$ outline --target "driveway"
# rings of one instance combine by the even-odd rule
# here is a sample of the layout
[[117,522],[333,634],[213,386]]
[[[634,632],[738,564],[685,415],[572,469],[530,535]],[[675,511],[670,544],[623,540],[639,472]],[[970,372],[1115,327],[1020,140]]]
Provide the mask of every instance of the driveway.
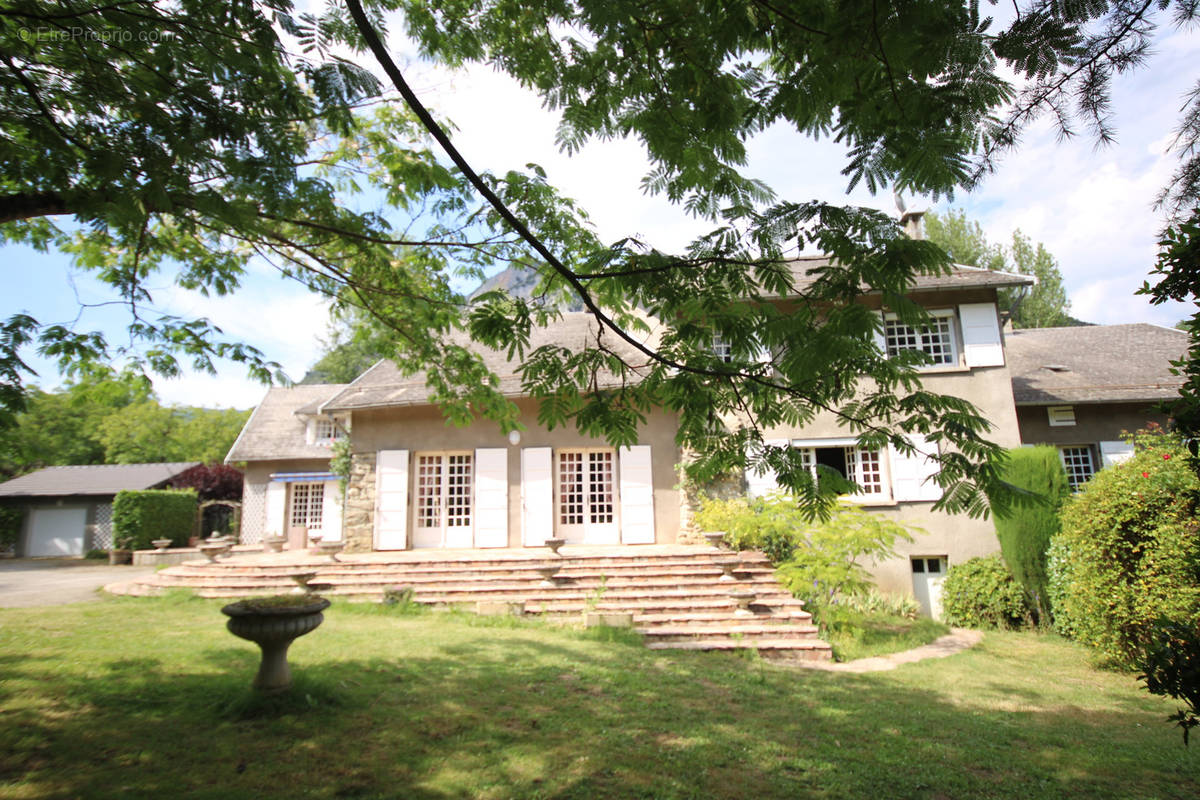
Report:
[[0,608],[31,607],[91,601],[99,599],[97,589],[109,583],[122,580],[131,580],[153,574],[156,570],[152,567],[112,566],[95,561],[78,559],[17,559],[13,560],[0,560]]

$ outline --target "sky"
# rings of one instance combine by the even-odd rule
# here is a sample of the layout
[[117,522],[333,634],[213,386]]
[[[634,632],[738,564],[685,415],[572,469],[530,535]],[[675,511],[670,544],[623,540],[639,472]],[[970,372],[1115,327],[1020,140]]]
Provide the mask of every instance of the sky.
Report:
[[[1100,149],[1086,133],[1062,142],[1046,123],[1028,130],[1020,145],[976,191],[932,204],[927,198],[906,198],[909,208],[960,209],[983,226],[991,242],[1008,243],[1015,228],[1044,245],[1060,264],[1074,317],[1098,324],[1149,323],[1170,326],[1191,313],[1185,305],[1153,307],[1135,294],[1153,264],[1163,217],[1152,207],[1178,162],[1170,147],[1184,97],[1200,74],[1200,32],[1192,30],[1159,35],[1149,66],[1115,80],[1112,96],[1117,143]],[[410,55],[400,61],[425,103],[456,124],[455,143],[474,167],[501,172],[535,162],[544,167],[552,184],[583,205],[606,242],[634,235],[664,250],[676,250],[707,227],[661,199],[644,195],[638,185],[648,167],[639,145],[632,141],[594,142],[570,158],[558,152],[553,139],[557,116],[544,110],[538,98],[487,66],[452,73],[423,64]],[[252,264],[243,289],[231,297],[209,298],[173,286],[166,275],[153,286],[154,308],[171,314],[207,317],[231,338],[247,341],[281,364],[296,381],[318,357],[329,327],[325,301],[261,264]],[[80,330],[102,330],[116,343],[129,317],[106,290],[59,253],[41,254],[23,246],[0,245],[0,277],[8,290],[0,304],[0,317],[23,310],[44,323],[68,323]],[[778,126],[749,142],[749,173],[768,181],[782,199],[851,203],[897,212],[890,191],[874,197],[861,187],[847,196],[843,148],[828,141],[814,142]],[[155,379],[155,388],[165,403],[244,408],[257,404],[267,388],[248,379],[239,364],[219,364],[217,376],[189,372],[179,379]],[[54,364],[27,353],[37,375],[31,381],[49,390],[61,383]]]

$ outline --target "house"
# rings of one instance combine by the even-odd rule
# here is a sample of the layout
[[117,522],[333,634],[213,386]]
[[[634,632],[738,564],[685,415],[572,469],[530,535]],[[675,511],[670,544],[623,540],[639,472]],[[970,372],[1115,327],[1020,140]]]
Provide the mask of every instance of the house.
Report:
[[[522,433],[505,435],[493,421],[481,420],[461,429],[448,424],[432,400],[422,375],[404,376],[388,361],[378,363],[349,385],[272,389],[250,419],[226,461],[246,461],[243,542],[300,525],[320,528],[326,537],[343,536],[348,552],[418,548],[534,547],[553,535],[581,545],[662,544],[691,541],[690,511],[695,498],[680,489],[682,454],[675,440],[677,420],[665,410],[648,415],[633,446],[617,448],[568,428],[549,431],[537,423],[536,402],[522,395],[520,379],[502,353],[482,349],[481,354],[521,412]],[[946,275],[920,277],[910,295],[931,311],[935,323],[918,331],[886,315],[879,347],[888,352],[917,347],[935,362],[922,370],[927,389],[968,398],[993,423],[992,440],[1015,447],[1020,441],[997,303],[998,289],[1030,285],[1030,278],[961,266]],[[946,564],[996,551],[991,521],[954,517],[931,510],[940,492],[929,480],[933,464],[895,451],[863,451],[831,417],[821,417],[803,428],[766,430],[765,439],[804,449],[810,464],[835,467],[867,489],[856,501],[927,532],[874,571],[882,589],[915,592],[945,572]],[[598,333],[588,314],[567,312],[551,329],[534,330],[530,349],[547,342],[581,348],[594,343]],[[340,493],[329,467],[332,442],[349,432],[352,455],[340,531],[334,521]],[[794,264],[801,284],[825,259],[801,259]],[[752,493],[772,489],[772,475],[750,475],[746,483]],[[879,295],[866,294],[861,301],[883,312]],[[605,345],[620,352],[628,346],[606,333]]]
[[348,434],[348,416],[325,416],[318,411],[321,405],[346,386],[333,384],[272,387],[247,421],[226,458],[226,463],[245,462],[240,541],[245,544],[259,543],[268,532],[283,536],[292,527],[301,526],[333,540],[341,537],[342,499],[338,477],[329,471],[333,444]]
[[1153,405],[1178,396],[1183,380],[1170,372],[1170,362],[1183,357],[1188,347],[1187,333],[1150,324],[1129,324],[1020,330],[1009,333],[1006,342],[1013,378],[1013,394],[1022,444],[1049,444],[1058,448],[1072,488],[1077,488],[1100,468],[1130,456],[1133,447],[1121,439],[1121,433],[1135,431],[1152,421],[1165,426],[1168,418]]
[[193,467],[200,466],[198,462],[68,466],[48,467],[0,484],[0,502],[26,510],[16,554],[32,557],[59,556],[81,556],[90,550],[109,549],[112,545],[112,501],[119,491],[170,488],[172,480]]

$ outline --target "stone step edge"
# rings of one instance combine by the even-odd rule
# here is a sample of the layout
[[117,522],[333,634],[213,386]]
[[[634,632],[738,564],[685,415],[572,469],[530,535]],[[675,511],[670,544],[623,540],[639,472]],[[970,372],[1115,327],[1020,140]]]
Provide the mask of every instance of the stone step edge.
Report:
[[650,650],[694,650],[698,651],[750,649],[765,650],[803,650],[825,652],[831,652],[832,648],[828,643],[818,639],[781,639],[777,640],[761,640],[753,642],[752,646],[748,643],[734,640],[720,641],[649,642],[644,645]]

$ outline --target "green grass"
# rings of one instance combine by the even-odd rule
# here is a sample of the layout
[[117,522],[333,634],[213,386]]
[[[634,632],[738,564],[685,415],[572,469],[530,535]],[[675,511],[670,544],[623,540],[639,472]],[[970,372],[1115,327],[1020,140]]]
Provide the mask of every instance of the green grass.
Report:
[[323,626],[291,648],[297,687],[289,698],[262,700],[246,691],[258,661],[255,647],[226,633],[218,603],[174,597],[160,600],[118,599],[84,605],[0,611],[0,798],[384,798],[1114,798],[1194,798],[1200,795],[1200,747],[1183,748],[1178,733],[1162,721],[1174,706],[1139,689],[1131,676],[1091,669],[1085,652],[1062,639],[1038,634],[988,633],[980,647],[956,656],[866,676],[797,670],[734,656],[649,652],[630,638],[453,614],[407,614],[334,604]]
[[921,617],[913,619],[881,613],[867,614],[849,611],[839,615],[836,621],[832,619],[822,626],[821,637],[832,646],[835,659],[839,661],[849,661],[904,651],[930,643],[950,632],[949,627],[932,619]]

